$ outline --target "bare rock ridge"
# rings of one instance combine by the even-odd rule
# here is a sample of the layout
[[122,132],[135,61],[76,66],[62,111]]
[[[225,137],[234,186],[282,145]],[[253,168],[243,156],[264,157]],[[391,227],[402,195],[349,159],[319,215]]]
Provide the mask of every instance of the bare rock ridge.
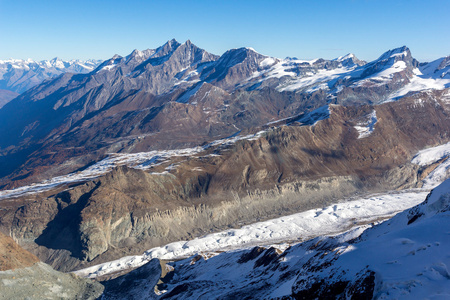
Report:
[[[70,189],[62,191],[49,191],[44,194],[23,196],[2,203],[0,230],[10,233],[22,245],[59,270],[67,271],[117,258],[132,253],[138,253],[174,241],[192,238],[209,232],[323,206],[356,193],[372,192],[420,186],[421,168],[410,163],[412,156],[421,148],[449,142],[448,130],[450,123],[448,102],[441,100],[446,91],[420,93],[398,101],[375,106],[349,106],[329,105],[330,116],[312,125],[301,126],[300,121],[271,130],[256,140],[243,140],[222,149],[213,147],[198,155],[174,158],[145,171],[122,166],[93,181],[72,185]],[[361,139],[355,126],[375,112],[377,117],[373,132]],[[162,173],[168,166],[175,166],[170,172]]]

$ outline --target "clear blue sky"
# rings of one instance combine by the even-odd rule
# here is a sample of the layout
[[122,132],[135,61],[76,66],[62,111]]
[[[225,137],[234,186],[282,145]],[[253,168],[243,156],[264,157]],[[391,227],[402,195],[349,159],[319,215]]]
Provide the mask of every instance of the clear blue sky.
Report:
[[319,57],[332,58],[351,52],[361,59],[370,60],[377,58],[383,51],[404,45],[410,47],[413,56],[420,60],[430,60],[450,54],[450,1],[446,0],[334,0],[322,1],[280,0],[276,1],[262,0],[227,0],[141,1],[135,0],[119,1],[77,0],[0,0],[0,59],[15,58],[50,59],[57,56],[63,59],[86,58],[106,59],[116,54],[127,55],[134,49],[155,48],[172,38],[182,42],[188,39],[201,48],[219,55],[228,49],[246,46],[252,47],[263,54],[279,57],[293,56],[306,59]]

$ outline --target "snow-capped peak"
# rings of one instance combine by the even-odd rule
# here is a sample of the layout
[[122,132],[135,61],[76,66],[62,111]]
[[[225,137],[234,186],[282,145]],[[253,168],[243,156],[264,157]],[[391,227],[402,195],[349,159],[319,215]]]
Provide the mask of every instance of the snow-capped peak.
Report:
[[[60,58],[56,57],[50,60],[36,61],[30,58],[25,60],[21,59],[16,59],[0,60],[0,80],[6,80],[4,87],[9,90],[14,92],[21,93],[48,78],[68,72],[75,73],[88,73],[95,69],[101,62],[100,60],[80,60],[76,59],[65,61]],[[18,78],[13,72],[20,71],[24,73]],[[27,78],[32,79],[27,81]]]
[[409,48],[405,46],[403,46],[390,50],[389,50],[382,54],[376,61],[383,61],[392,58],[396,58],[396,60],[402,60],[406,58],[407,57],[411,57],[411,54]]
[[245,47],[245,49],[247,49],[249,51],[254,52],[259,54],[254,48],[250,47]]
[[137,49],[135,49],[130,55],[134,57],[141,57],[145,54],[144,53]]
[[349,53],[343,56],[341,56],[335,59],[337,61],[344,61],[350,59],[355,58],[355,55],[351,53]]

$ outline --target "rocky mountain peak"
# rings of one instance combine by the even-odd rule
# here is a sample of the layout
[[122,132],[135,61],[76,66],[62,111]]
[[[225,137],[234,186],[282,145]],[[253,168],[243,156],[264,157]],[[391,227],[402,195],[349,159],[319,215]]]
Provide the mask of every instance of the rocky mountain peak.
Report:
[[170,40],[161,46],[157,48],[153,57],[162,57],[167,55],[175,51],[181,44],[177,41],[175,39],[171,39],[173,40]]
[[233,66],[243,62],[244,60],[249,59],[263,59],[267,56],[262,55],[258,53],[252,48],[247,47],[243,47],[241,48],[233,49],[229,50],[223,54],[220,58],[217,64],[221,64],[225,66]]
[[141,51],[137,49],[134,49],[132,53],[127,56],[126,57],[126,63],[128,64],[132,64],[134,68],[135,67],[140,63],[150,58],[155,52],[155,50],[153,49],[149,49]]
[[139,57],[144,55],[145,54],[141,51],[137,49],[134,49],[130,55],[130,56],[134,57],[138,56]]
[[205,50],[201,48],[200,48],[194,44],[189,40],[180,45],[174,52],[183,55],[187,55],[186,59],[191,60],[193,57],[193,62],[195,63],[201,60],[205,59],[206,61],[217,60],[219,57],[215,55],[209,53]]
[[[412,57],[409,48],[405,46],[403,46],[385,52],[377,59],[369,63],[364,66],[365,69],[360,78],[364,78],[372,76],[377,73],[384,71],[391,73],[396,73],[403,72],[407,77],[411,77],[413,73],[412,69],[418,66],[418,62]],[[389,68],[392,71],[388,71]]]
[[406,61],[411,61],[412,59],[411,53],[408,47],[404,46],[403,46],[390,50],[389,50],[382,54],[376,61],[383,62],[381,61],[390,60],[394,60],[394,62],[401,61],[399,60]]
[[50,62],[53,63],[58,62],[56,61],[61,61],[63,60],[58,57],[54,57],[56,58],[51,59]]
[[227,89],[237,87],[235,86],[247,79],[256,71],[261,69],[260,63],[268,57],[257,53],[253,48],[244,47],[242,48],[232,49],[225,52],[210,69],[206,69],[202,74],[208,74],[205,77],[207,82],[215,82],[219,87]]
[[348,53],[347,55],[341,56],[334,60],[341,62],[342,65],[346,67],[349,67],[357,65],[358,66],[362,66],[366,64],[366,62],[362,60],[360,60],[352,53]]

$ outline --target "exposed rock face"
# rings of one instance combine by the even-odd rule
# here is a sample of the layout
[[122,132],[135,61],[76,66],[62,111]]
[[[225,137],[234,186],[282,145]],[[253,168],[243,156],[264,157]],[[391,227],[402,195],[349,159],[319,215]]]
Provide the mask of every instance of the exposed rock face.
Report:
[[[133,253],[139,253],[147,249],[174,241],[192,238],[209,232],[322,206],[357,192],[378,191],[414,187],[420,184],[419,167],[409,163],[415,153],[427,145],[434,145],[449,141],[448,131],[450,120],[448,116],[448,104],[439,100],[439,93],[426,93],[374,107],[368,106],[354,107],[330,106],[330,117],[310,126],[287,126],[276,128],[254,141],[243,140],[226,149],[211,148],[199,156],[179,157],[151,169],[155,174],[122,166],[97,179],[54,194],[47,192],[48,197],[43,199],[38,195],[26,196],[2,203],[1,227],[4,232],[8,232],[25,247],[35,252],[43,260],[62,270],[71,270]],[[358,131],[353,127],[375,111],[377,119],[373,132],[358,140]],[[168,165],[176,165],[170,173],[160,174]],[[419,98],[422,105],[415,105]]]
[[102,299],[156,299],[154,288],[160,279],[162,272],[160,262],[158,259],[153,259],[145,265],[127,274],[115,279],[109,280],[104,282],[105,290],[102,296]]
[[266,56],[260,54],[249,48],[239,48],[230,50],[224,53],[216,63],[210,68],[206,68],[202,74],[207,74],[205,81],[212,83],[228,91],[233,90],[238,86],[241,85],[256,72],[264,69],[260,65],[263,60],[267,58]]
[[34,255],[22,248],[9,237],[0,232],[0,299],[70,299],[96,299],[101,295],[104,288],[101,284],[82,278],[72,274],[66,274],[53,270],[50,266],[43,263]]
[[0,89],[0,108],[2,107],[11,100],[18,96],[19,94],[8,90]]

